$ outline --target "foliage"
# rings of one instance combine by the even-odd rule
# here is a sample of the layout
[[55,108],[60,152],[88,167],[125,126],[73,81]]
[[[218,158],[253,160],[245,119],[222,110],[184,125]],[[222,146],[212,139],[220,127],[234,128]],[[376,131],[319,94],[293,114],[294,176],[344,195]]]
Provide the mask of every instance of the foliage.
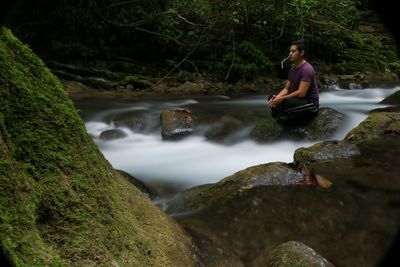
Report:
[[400,73],[400,60],[394,62],[391,62],[389,65],[389,66],[394,72],[399,73]]
[[271,71],[272,63],[264,54],[261,50],[255,47],[253,43],[248,42],[244,41],[237,46],[239,47],[226,47],[232,51],[223,54],[224,55],[221,62],[217,62],[215,66],[221,73],[227,73],[226,78],[229,78],[230,75],[242,77],[250,77],[255,74],[263,72]]
[[[185,58],[193,61],[212,61],[206,67],[215,67],[208,70],[221,72],[225,75],[232,61],[234,47],[245,42],[260,50],[270,62],[279,62],[287,52],[287,46],[294,39],[306,39],[308,55],[331,63],[341,63],[346,60],[340,57],[349,46],[361,49],[356,32],[359,19],[355,0],[237,0],[230,1],[212,0],[153,0],[149,1],[91,0],[85,1],[41,0],[49,5],[41,5],[42,9],[30,14],[31,9],[28,5],[24,14],[20,16],[16,28],[18,35],[35,47],[40,46],[43,51],[50,52],[50,57],[117,57],[122,56],[157,63],[169,61],[179,62]],[[242,58],[238,55],[235,67],[238,75],[264,70],[264,64]],[[42,48],[43,44],[48,44],[48,48]],[[368,46],[376,45],[363,42]],[[45,16],[39,14],[50,14]]]

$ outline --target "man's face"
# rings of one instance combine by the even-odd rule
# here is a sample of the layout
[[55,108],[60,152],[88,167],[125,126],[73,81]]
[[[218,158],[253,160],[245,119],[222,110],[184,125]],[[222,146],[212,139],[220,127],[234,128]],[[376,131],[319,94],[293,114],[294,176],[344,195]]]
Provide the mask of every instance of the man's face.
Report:
[[291,62],[295,63],[302,59],[304,55],[304,51],[299,51],[297,47],[297,45],[291,45],[289,51],[289,58]]

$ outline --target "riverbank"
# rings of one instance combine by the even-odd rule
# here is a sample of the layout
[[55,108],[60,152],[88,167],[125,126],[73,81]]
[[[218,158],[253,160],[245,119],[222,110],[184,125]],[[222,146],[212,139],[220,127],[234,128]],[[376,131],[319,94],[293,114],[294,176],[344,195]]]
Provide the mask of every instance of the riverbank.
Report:
[[[167,77],[146,75],[142,75],[131,77],[123,73],[113,72],[109,70],[102,70],[115,77],[112,80],[105,77],[84,76],[60,74],[57,70],[57,68],[53,68],[66,90],[73,99],[95,98],[109,98],[132,99],[165,97],[166,98],[190,95],[197,96],[202,96],[223,95],[235,97],[249,95],[270,94],[279,91],[283,86],[286,79],[271,75],[258,75],[251,78],[239,80],[235,82],[229,82],[212,75],[202,75],[194,73],[184,72],[179,72],[175,74],[171,74]],[[336,74],[329,72],[323,72],[331,70],[326,66],[322,67],[316,63],[317,80],[321,92],[334,87],[345,89],[358,89],[378,87],[386,88],[393,87],[400,84],[397,74],[390,72],[356,72],[352,74]],[[80,72],[90,72],[85,68],[80,67]],[[289,68],[288,66],[284,68],[287,73]],[[76,68],[76,66],[70,65],[70,68]]]

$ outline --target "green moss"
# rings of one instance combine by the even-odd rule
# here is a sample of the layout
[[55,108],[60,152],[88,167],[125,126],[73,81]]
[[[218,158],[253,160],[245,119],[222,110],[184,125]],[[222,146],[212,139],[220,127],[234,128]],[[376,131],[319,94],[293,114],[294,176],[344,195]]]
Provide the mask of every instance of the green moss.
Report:
[[0,152],[0,237],[3,249],[17,266],[54,266],[111,265],[115,263],[132,266],[156,265],[161,266],[193,265],[190,240],[184,235],[182,230],[143,196],[140,192],[119,176],[104,158],[87,133],[83,124],[60,82],[56,79],[39,58],[34,55],[30,49],[13,36],[9,30],[2,29],[0,37]]
[[376,138],[383,136],[385,128],[392,123],[400,120],[400,113],[396,112],[375,112],[377,113],[372,113],[362,122],[355,128],[350,131],[345,137],[345,140],[357,145],[363,143],[368,142]]

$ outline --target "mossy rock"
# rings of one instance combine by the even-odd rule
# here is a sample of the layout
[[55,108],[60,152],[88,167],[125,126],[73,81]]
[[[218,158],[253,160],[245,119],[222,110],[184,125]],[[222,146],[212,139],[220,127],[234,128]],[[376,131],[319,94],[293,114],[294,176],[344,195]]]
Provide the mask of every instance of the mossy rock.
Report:
[[134,187],[117,173],[105,159],[86,131],[83,123],[61,84],[46,67],[44,63],[6,29],[2,29],[0,36],[0,214],[0,237],[2,249],[15,266],[193,266],[196,262],[194,249],[190,239],[179,226],[163,213]]
[[400,105],[400,90],[396,92],[382,100],[381,103],[384,104]]
[[345,140],[357,145],[357,144],[364,143],[384,135],[386,130],[391,129],[393,125],[400,121],[400,112],[375,112],[370,114],[367,118],[345,136]]
[[317,116],[310,121],[299,125],[298,124],[282,123],[279,122],[270,116],[267,117],[258,121],[253,129],[250,133],[250,136],[256,141],[264,143],[272,142],[284,139],[305,140],[323,140],[333,135],[340,126],[344,120],[344,115],[333,109],[329,108],[320,108]]
[[[342,183],[336,183],[328,190],[317,187],[298,188],[291,183],[300,175],[288,164],[276,162],[254,166],[225,178],[215,184],[196,187],[180,194],[166,204],[166,210],[190,232],[202,233],[204,240],[213,240],[224,252],[229,251],[232,257],[240,258],[245,266],[268,266],[268,258],[275,247],[289,240],[295,240],[306,244],[317,251],[336,266],[375,266],[381,259],[393,236],[397,231],[399,212],[395,215],[389,211],[384,193],[359,191]],[[292,251],[291,256],[296,258],[296,253]],[[361,259],[360,254],[365,255]]]
[[356,146],[346,141],[323,141],[325,142],[318,143],[310,147],[306,148],[300,148],[295,151],[294,156],[294,162],[301,163],[309,163],[317,161],[326,160],[330,160],[339,158],[343,158],[352,157],[360,154],[360,153]]

